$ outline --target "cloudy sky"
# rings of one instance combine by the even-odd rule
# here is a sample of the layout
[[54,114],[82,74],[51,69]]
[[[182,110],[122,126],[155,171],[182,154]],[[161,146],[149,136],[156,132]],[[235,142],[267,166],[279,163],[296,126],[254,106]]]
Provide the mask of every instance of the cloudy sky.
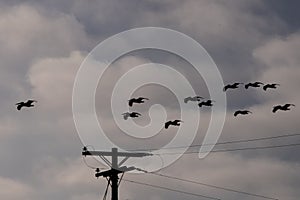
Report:
[[[0,198],[8,200],[51,200],[56,199],[75,200],[88,199],[95,200],[102,197],[107,183],[104,179],[95,180],[93,169],[86,166],[81,157],[82,142],[75,127],[72,112],[72,90],[76,74],[83,60],[94,47],[110,36],[132,28],[151,26],[162,27],[179,31],[193,38],[202,45],[214,60],[223,78],[224,83],[258,81],[281,84],[278,89],[265,92],[261,89],[239,89],[227,93],[227,114],[225,124],[219,141],[228,141],[299,133],[300,101],[299,87],[300,83],[300,25],[299,2],[295,0],[282,1],[278,0],[243,0],[239,1],[227,0],[166,0],[162,1],[156,0],[71,1],[63,0],[45,1],[36,1],[0,0],[0,94],[1,100],[0,111]],[[171,165],[160,171],[160,173],[228,188],[285,200],[296,200],[300,195],[300,168],[299,147],[277,148],[277,149],[212,153],[200,160],[196,154],[184,155]],[[106,130],[111,140],[128,149],[141,148],[159,148],[175,136],[177,129],[164,130],[148,140],[139,140],[122,135],[114,122],[110,109],[111,92],[116,81],[131,68],[141,64],[155,62],[171,66],[186,76],[199,95],[210,98],[203,78],[196,76],[189,63],[177,56],[166,52],[148,49],[129,53],[113,63],[107,71],[105,76],[99,83],[96,95],[96,109],[100,123]],[[148,174],[125,174],[127,179],[204,195],[226,200],[264,199],[251,196],[168,179]],[[151,96],[150,101],[136,109],[146,117],[135,121],[143,127],[150,122],[149,110],[152,104],[159,104],[164,107],[169,119],[180,117],[179,103],[173,93],[166,88],[148,85],[138,89],[133,96]],[[120,199],[138,200],[146,197],[151,200],[174,199],[200,199],[197,197],[143,186],[123,181],[120,187]],[[217,148],[238,148],[299,143],[300,136],[258,142],[226,145]],[[201,144],[211,116],[209,109],[202,109],[198,133],[194,140],[194,144]],[[15,102],[32,98],[39,100],[35,108],[19,111],[14,108]],[[296,105],[290,112],[271,113],[272,105],[292,103]],[[245,109],[253,111],[252,115],[236,118],[232,117],[235,109]],[[92,166],[105,167],[89,158],[87,162]],[[140,77],[149,76],[141,73]]]

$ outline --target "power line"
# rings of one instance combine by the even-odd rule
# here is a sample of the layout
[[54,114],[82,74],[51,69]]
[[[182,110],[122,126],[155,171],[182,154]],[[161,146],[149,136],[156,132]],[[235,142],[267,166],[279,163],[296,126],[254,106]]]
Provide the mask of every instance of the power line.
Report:
[[263,198],[265,199],[278,200],[278,199],[271,197],[269,197],[257,194],[241,191],[233,189],[222,187],[205,183],[199,182],[194,181],[181,178],[171,176],[159,173],[151,172],[149,174],[163,177],[167,178],[181,181],[191,183],[205,186],[209,187],[223,190],[233,192],[247,195],[257,197]]
[[154,185],[146,183],[134,181],[133,180],[123,179],[125,181],[137,184],[151,187],[165,190],[176,192],[189,195],[200,197],[206,198],[208,199],[221,200],[221,199],[213,197],[203,195],[189,192],[184,191],[170,188],[165,187],[161,186]]
[[[292,147],[299,146],[300,144],[300,143],[296,143],[292,144],[276,145],[269,146],[251,147],[242,148],[226,149],[221,149],[209,151],[205,151],[201,152],[202,153],[209,153],[226,152],[240,151],[249,150],[257,150],[270,149],[275,148]],[[164,153],[154,154],[152,155],[164,155],[181,154],[191,154],[200,153],[199,151],[188,151],[183,153],[181,152],[168,152]]]
[[[188,146],[181,146],[167,147],[163,147],[159,149],[178,149],[192,147],[212,146],[215,145],[231,144],[234,143],[243,143],[256,141],[260,141],[273,139],[284,138],[291,137],[300,136],[300,134],[298,133],[296,134],[289,134],[273,136],[268,137],[264,137],[248,139],[235,140],[231,141],[218,142],[214,144],[213,143],[207,144],[196,144]],[[154,148],[153,148],[151,149],[132,149],[127,151],[150,151],[159,150]]]

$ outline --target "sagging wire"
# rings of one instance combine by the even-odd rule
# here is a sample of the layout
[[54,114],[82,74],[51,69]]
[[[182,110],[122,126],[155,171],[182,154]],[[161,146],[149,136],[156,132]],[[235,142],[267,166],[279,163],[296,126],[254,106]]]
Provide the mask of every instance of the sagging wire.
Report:
[[103,198],[103,200],[106,200],[107,195],[108,191],[108,186],[109,188],[110,182],[112,180],[108,179],[108,181],[105,192]]
[[[103,167],[102,168],[91,166],[93,165],[88,164],[88,163],[85,156],[82,156],[83,161],[84,163],[87,167],[92,169],[95,170],[98,168],[101,169],[107,169]],[[89,148],[87,147],[91,147],[94,152],[95,150],[95,148],[91,145],[87,145],[83,147],[87,149]]]

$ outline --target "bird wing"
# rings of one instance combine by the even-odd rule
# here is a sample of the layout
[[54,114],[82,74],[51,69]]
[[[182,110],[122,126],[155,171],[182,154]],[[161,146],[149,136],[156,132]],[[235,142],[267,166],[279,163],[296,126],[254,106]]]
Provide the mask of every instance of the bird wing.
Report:
[[295,105],[293,104],[285,104],[284,107],[286,106],[288,109],[290,106],[294,106],[295,108]]
[[147,98],[143,97],[139,97],[137,100],[141,101],[142,100],[150,100]]
[[141,114],[137,112],[133,112],[130,114],[138,115],[136,116],[141,116]]
[[28,100],[27,103],[29,104],[31,104],[38,101],[35,100]]

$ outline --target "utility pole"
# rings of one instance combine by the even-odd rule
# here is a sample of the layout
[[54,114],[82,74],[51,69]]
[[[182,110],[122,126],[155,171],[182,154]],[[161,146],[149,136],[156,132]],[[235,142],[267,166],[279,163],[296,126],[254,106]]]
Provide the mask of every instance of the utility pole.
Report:
[[[107,164],[111,167],[111,169],[106,171],[100,172],[101,171],[97,168],[95,176],[97,177],[97,178],[101,176],[107,179],[109,185],[110,181],[111,183],[111,200],[118,200],[118,193],[119,179],[118,174],[123,173],[137,169],[137,168],[133,167],[129,167],[123,166],[121,165],[131,157],[139,157],[150,156],[153,154],[147,153],[136,153],[122,152],[118,152],[118,148],[112,148],[112,152],[102,151],[88,151],[86,147],[84,147],[83,150],[82,155],[85,156],[98,156]],[[119,162],[118,161],[119,156],[124,158]],[[105,157],[111,157],[111,162]]]

